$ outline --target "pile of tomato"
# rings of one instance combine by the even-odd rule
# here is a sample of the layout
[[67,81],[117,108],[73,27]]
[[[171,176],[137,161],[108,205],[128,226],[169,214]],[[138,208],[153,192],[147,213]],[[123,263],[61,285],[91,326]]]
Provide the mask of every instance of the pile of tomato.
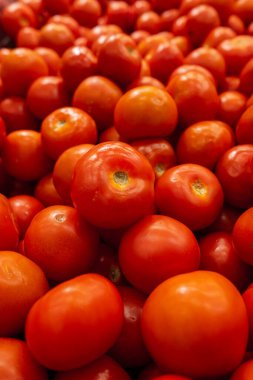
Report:
[[0,15],[0,26],[8,44],[0,48],[0,380],[253,380],[253,0],[21,0],[5,2]]

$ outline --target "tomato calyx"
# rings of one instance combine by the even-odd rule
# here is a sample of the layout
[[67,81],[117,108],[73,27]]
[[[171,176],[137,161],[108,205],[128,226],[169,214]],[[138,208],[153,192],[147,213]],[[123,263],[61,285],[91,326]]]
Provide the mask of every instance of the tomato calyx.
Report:
[[115,185],[122,187],[125,187],[129,182],[129,178],[128,173],[120,170],[115,172],[114,172],[112,176],[114,181]]
[[194,193],[199,196],[202,197],[206,196],[208,191],[206,186],[198,177],[192,184],[191,182],[191,187]]

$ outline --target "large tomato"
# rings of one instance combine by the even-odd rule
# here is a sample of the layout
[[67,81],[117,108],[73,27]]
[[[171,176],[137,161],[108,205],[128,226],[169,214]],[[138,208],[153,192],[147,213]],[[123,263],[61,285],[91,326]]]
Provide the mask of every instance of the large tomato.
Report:
[[231,282],[221,275],[213,272],[205,271],[197,271],[190,273],[177,275],[160,284],[151,294],[144,305],[142,317],[142,328],[144,340],[151,355],[160,367],[167,371],[197,378],[216,377],[229,373],[240,364],[245,354],[248,337],[248,318],[246,308],[241,295]]
[[123,323],[123,304],[120,296],[114,285],[108,279],[96,274],[85,274],[63,283],[52,289],[35,303],[29,313],[26,323],[26,340],[29,348],[36,359],[42,364],[48,368],[58,370],[68,370],[80,367],[91,362],[107,352],[110,347],[114,344],[120,334]]

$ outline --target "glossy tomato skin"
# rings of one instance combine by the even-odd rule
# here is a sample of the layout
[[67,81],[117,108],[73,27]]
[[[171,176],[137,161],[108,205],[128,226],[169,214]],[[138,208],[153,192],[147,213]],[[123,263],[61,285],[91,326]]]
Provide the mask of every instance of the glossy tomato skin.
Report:
[[20,380],[30,379],[31,380],[48,380],[48,375],[47,370],[38,363],[34,359],[28,349],[27,344],[23,341],[19,339],[10,338],[6,338],[0,337],[0,351],[1,355],[0,366],[0,377],[4,379],[13,380],[19,379]]
[[185,224],[193,230],[198,230],[206,227],[212,223],[218,216],[222,208],[224,198],[222,188],[216,176],[208,169],[200,165],[192,164],[181,164],[167,170],[157,183],[155,193],[157,207],[162,214],[175,218]]
[[80,144],[95,144],[97,140],[97,130],[95,122],[87,113],[77,108],[71,107],[61,107],[49,114],[43,121],[41,125],[41,137],[43,146],[48,156],[55,160],[67,149]]
[[71,31],[66,25],[55,23],[48,23],[43,26],[40,30],[40,37],[39,46],[44,47],[50,48],[54,50],[61,56],[67,49],[73,45],[75,38],[74,34]]
[[217,115],[217,119],[222,121],[228,124],[233,128],[235,127],[238,121],[242,115],[246,107],[247,97],[238,91],[226,91],[219,94],[220,102],[220,107]]
[[19,31],[16,38],[16,43],[17,47],[23,47],[33,49],[37,47],[38,47],[39,44],[40,32],[36,29],[32,27],[26,26],[28,27],[24,27],[21,29]]
[[251,221],[253,213],[253,207],[249,208],[240,215],[235,224],[232,233],[234,245],[238,252],[238,255],[242,260],[251,265],[253,264],[252,240],[253,232]]
[[120,98],[115,108],[114,115],[114,125],[120,135],[129,140],[148,137],[167,137],[175,130],[177,123],[178,116],[177,109],[175,102],[171,96],[166,91],[153,86],[141,86],[128,91]]
[[[141,219],[141,220],[128,229],[126,233],[122,237],[119,249],[119,259],[122,271],[129,282],[137,289],[148,294],[163,281],[178,274],[190,272],[198,269],[199,265],[200,255],[199,247],[196,239],[192,232],[185,225],[174,219],[163,215],[152,215]],[[180,240],[176,239],[180,234]]]
[[146,297],[135,289],[127,286],[119,286],[118,289],[124,304],[124,324],[120,335],[116,342],[110,350],[110,355],[125,368],[131,368],[143,366],[150,361],[150,357],[144,343],[141,331],[141,318],[142,310]]
[[120,296],[117,290],[111,282],[100,275],[94,274],[86,274],[65,282],[50,290],[46,295],[36,302],[30,311],[26,323],[26,339],[28,346],[34,357],[46,367],[56,370],[68,370],[80,367],[89,363],[102,355],[114,344],[120,333],[123,323],[123,304]]
[[80,27],[78,23],[75,19],[68,15],[53,15],[48,19],[47,23],[51,23],[62,24],[68,27],[75,37],[78,38],[80,35]]
[[250,59],[245,65],[240,73],[240,91],[248,96],[249,96],[252,94],[253,90],[252,82],[253,74],[253,59]]
[[123,368],[114,360],[108,356],[104,355],[92,363],[82,368],[77,369],[69,371],[60,372],[56,374],[54,380],[99,380],[102,376],[111,380],[130,380],[130,378]]
[[233,373],[230,378],[230,380],[244,380],[251,379],[251,378],[253,375],[253,361],[252,359],[242,363]]
[[221,274],[227,278],[241,291],[245,290],[250,283],[252,278],[252,268],[244,263],[240,258],[238,253],[233,244],[232,234],[225,232],[212,232],[200,238],[199,243],[201,255],[200,256],[200,268],[204,270],[210,270]]
[[75,0],[72,4],[70,8],[70,15],[75,19],[76,19],[79,24],[86,27],[91,28],[96,25],[97,25],[98,20],[101,15],[101,9],[100,2],[96,0]]
[[71,188],[71,183],[74,171],[75,166],[79,159],[86,153],[95,145],[92,144],[80,144],[67,149],[59,156],[55,163],[53,171],[53,182],[57,191],[63,200],[71,205],[72,202],[70,194]]
[[235,131],[238,144],[251,144],[253,143],[252,132],[253,112],[253,105],[251,106],[250,106],[242,113],[240,118],[237,123]]
[[[246,308],[241,295],[231,282],[221,275],[217,273],[206,271],[198,271],[175,276],[159,285],[151,294],[144,305],[142,317],[142,329],[145,342],[153,358],[159,366],[168,372],[177,373],[195,378],[217,377],[228,373],[237,367],[241,362],[245,354],[248,336],[248,320]],[[237,313],[233,313],[236,307]]]
[[0,284],[0,291],[2,299],[1,307],[1,323],[0,332],[1,336],[12,337],[23,333],[26,318],[30,309],[35,302],[48,291],[49,286],[46,278],[41,268],[31,260],[24,256],[13,251],[0,251],[0,265],[1,269]]
[[222,122],[213,120],[215,121],[202,121],[194,124],[185,129],[180,136],[176,148],[177,159],[179,163],[193,163],[202,165],[212,170],[215,166],[222,154],[235,145],[235,138],[233,130],[229,125]]
[[0,225],[1,235],[0,246],[0,250],[14,250],[17,248],[19,237],[19,233],[14,217],[14,215],[7,198],[2,194],[0,194]]
[[38,264],[43,270],[49,279],[57,282],[61,282],[82,274],[88,272],[97,259],[98,239],[98,232],[84,220],[79,218],[75,209],[69,206],[57,205],[46,208],[38,213],[31,222],[26,232],[24,240],[25,255]]
[[234,207],[243,208],[248,208],[253,206],[252,185],[252,173],[253,169],[252,165],[253,149],[253,145],[249,144],[243,144],[231,148],[221,156],[216,167],[216,175],[222,186],[226,202]]
[[128,226],[143,216],[152,213],[154,209],[154,184],[155,176],[152,168],[147,159],[131,146],[125,143],[119,142],[99,143],[83,156],[76,165],[73,179],[71,195],[73,203],[79,213],[91,223],[99,227],[108,228],[118,228]]
[[44,47],[38,47],[34,49],[44,60],[46,63],[48,67],[48,75],[53,76],[57,75],[59,73],[61,65],[61,59],[59,55],[52,49]]
[[231,28],[224,26],[218,26],[210,31],[205,40],[203,43],[204,46],[207,46],[215,48],[223,41],[234,37],[236,36],[236,34]]

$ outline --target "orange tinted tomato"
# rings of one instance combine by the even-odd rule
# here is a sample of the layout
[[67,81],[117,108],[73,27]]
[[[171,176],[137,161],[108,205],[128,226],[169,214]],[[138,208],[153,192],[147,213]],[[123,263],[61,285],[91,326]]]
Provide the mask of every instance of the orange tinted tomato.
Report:
[[152,167],[146,158],[140,153],[128,144],[120,142],[108,142],[98,144],[83,156],[78,162],[75,168],[72,186],[72,192],[71,196],[74,204],[80,214],[89,221],[97,226],[107,228],[118,228],[130,225],[143,216],[152,213],[154,209],[154,184],[155,176]]
[[48,380],[48,375],[47,370],[37,363],[32,356],[25,342],[21,340],[12,338],[0,338],[0,376],[2,379],[15,380],[23,380],[27,379],[32,380]]
[[36,186],[34,190],[34,194],[37,199],[45,206],[62,205],[66,204],[66,201],[62,199],[62,198],[57,191],[54,184],[53,179],[53,175],[54,174],[50,173],[41,178],[36,184]]
[[223,41],[229,39],[230,39],[236,36],[236,34],[231,28],[223,26],[218,26],[210,31],[205,40],[203,43],[204,46],[207,46],[215,48]]
[[[178,274],[190,272],[198,269],[200,256],[198,244],[192,232],[184,225],[178,221],[163,215],[154,215],[145,217],[128,229],[126,233],[122,237],[119,249],[119,258],[121,267],[124,274],[128,281],[136,288],[145,293],[149,293],[163,281]],[[176,238],[180,235],[180,239]]]
[[48,75],[53,76],[57,75],[59,72],[61,64],[61,59],[59,55],[52,49],[44,47],[37,47],[35,50],[44,60],[46,63],[48,67]]
[[48,284],[45,275],[40,267],[28,258],[16,252],[8,251],[0,251],[0,292],[2,301],[0,308],[0,331],[1,337],[5,336],[9,337],[14,336],[23,332],[25,321],[28,313],[33,304],[44,294],[48,291]]
[[89,363],[103,355],[116,341],[121,331],[123,324],[123,303],[119,294],[115,286],[108,279],[96,274],[85,274],[63,283],[50,290],[46,295],[40,298],[33,306],[30,311],[26,321],[26,340],[29,348],[36,359],[45,366],[57,370],[68,370],[80,367]]
[[232,127],[235,127],[236,124],[244,111],[246,107],[246,103],[247,99],[246,96],[241,93],[237,91],[225,91],[219,95],[220,101],[220,107],[217,114],[217,119],[222,121],[228,124]]
[[184,223],[193,230],[198,230],[208,226],[217,218],[223,205],[223,193],[221,185],[215,175],[208,169],[200,165],[192,164],[181,164],[167,170],[157,182],[156,189],[156,203],[159,210],[162,214],[175,218]]
[[87,113],[77,108],[71,107],[64,107],[56,110],[47,116],[43,121],[41,127],[41,137],[43,146],[47,154],[54,159],[56,159],[68,148],[81,144],[95,144],[97,139],[97,131],[95,122]]
[[177,123],[177,108],[175,102],[172,98],[166,91],[153,86],[141,86],[128,91],[120,98],[116,106],[114,114],[115,127],[122,137],[133,140],[134,139],[148,137],[163,137],[168,136],[175,130]]
[[244,34],[245,30],[245,26],[243,22],[240,17],[236,16],[238,15],[231,14],[228,18],[227,23],[227,25],[239,35],[242,34]]
[[76,38],[80,36],[80,27],[78,23],[75,19],[68,15],[61,15],[57,14],[53,16],[52,16],[48,19],[47,23],[61,24],[66,26],[73,34]]
[[215,80],[213,76],[210,71],[206,69],[202,66],[198,65],[192,65],[184,64],[175,69],[174,72],[171,74],[170,79],[170,80],[176,76],[179,75],[187,73],[192,71],[195,72],[199,73],[205,76],[215,84]]
[[31,222],[25,234],[24,243],[25,252],[26,256],[35,262],[41,267],[48,278],[56,282],[61,282],[89,271],[97,259],[98,237],[97,231],[84,220],[79,218],[75,209],[71,207],[62,205],[58,205],[46,208],[38,213]]
[[177,158],[180,163],[193,163],[202,165],[212,170],[223,153],[233,146],[235,145],[235,138],[233,130],[226,124],[220,121],[217,121],[202,121],[192,125],[185,129],[180,136],[176,148]]
[[171,33],[165,32],[161,32],[156,34],[148,36],[139,43],[137,47],[142,57],[145,57],[151,50],[156,48],[162,43],[166,43],[170,41],[173,36]]
[[4,30],[7,34],[13,38],[15,38],[19,31],[24,27],[28,26],[35,27],[36,25],[36,18],[34,13],[32,9],[28,6],[19,2],[15,2],[11,4],[6,3],[8,4],[3,10],[1,16],[1,24]]
[[70,1],[71,0],[59,0],[55,1],[49,0],[43,0],[43,7],[51,14],[64,14],[68,12],[69,11]]
[[252,351],[253,339],[253,284],[251,283],[242,295],[245,303],[248,315],[249,321],[249,342],[248,346],[250,351]]
[[26,26],[28,27],[24,27],[21,29],[19,31],[16,38],[16,43],[17,47],[21,47],[33,49],[37,47],[38,47],[39,43],[40,36],[40,32],[36,29],[32,27]]
[[[228,373],[240,364],[245,354],[248,336],[248,319],[245,305],[239,292],[232,283],[220,274],[207,271],[196,271],[194,272],[175,276],[161,283],[151,294],[144,305],[142,317],[142,328],[144,340],[151,355],[160,367],[167,371],[197,378],[217,377]],[[233,313],[236,308],[237,312]]]
[[50,23],[43,26],[40,31],[40,40],[39,42],[40,46],[50,48],[54,50],[61,56],[65,51],[65,50],[73,45],[75,38],[73,34],[68,27],[62,24],[54,23]]
[[242,213],[239,217],[235,223],[232,234],[233,238],[233,242],[240,258],[248,264],[252,265],[253,261],[252,242],[253,231],[251,222],[253,213],[253,208],[251,207]]

